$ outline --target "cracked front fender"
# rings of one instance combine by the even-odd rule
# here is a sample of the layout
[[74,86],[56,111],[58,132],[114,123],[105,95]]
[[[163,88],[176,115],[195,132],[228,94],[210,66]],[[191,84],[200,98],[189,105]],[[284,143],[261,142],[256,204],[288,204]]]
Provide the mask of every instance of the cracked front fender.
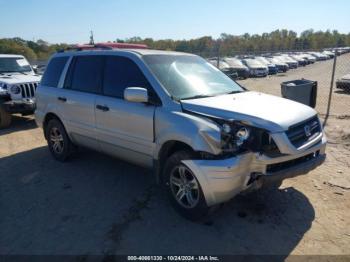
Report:
[[155,121],[155,133],[157,148],[155,155],[155,159],[157,159],[160,148],[161,149],[162,145],[169,141],[177,141],[182,142],[190,146],[195,151],[206,152],[215,155],[221,154],[221,131],[219,126],[207,119],[188,114],[176,111],[167,112],[169,111],[156,110]]

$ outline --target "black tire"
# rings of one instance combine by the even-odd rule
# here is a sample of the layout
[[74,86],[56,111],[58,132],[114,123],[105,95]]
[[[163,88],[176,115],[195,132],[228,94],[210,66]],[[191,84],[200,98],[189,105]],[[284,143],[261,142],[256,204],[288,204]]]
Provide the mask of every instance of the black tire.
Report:
[[[178,213],[187,219],[194,221],[205,221],[213,208],[208,207],[205,200],[202,189],[197,179],[191,170],[180,161],[188,159],[194,159],[194,154],[188,151],[180,151],[176,152],[168,158],[165,164],[163,174],[163,184],[172,205]],[[194,206],[190,207],[185,207],[183,203],[181,205],[176,198],[174,190],[174,184],[170,180],[173,175],[171,174],[175,174],[177,168],[181,168],[186,167],[188,172],[186,176],[193,176],[194,180],[190,180],[197,183],[196,189],[194,189],[188,191],[195,190],[196,200]],[[183,197],[187,199],[187,194]],[[180,186],[179,189],[180,192]]]
[[[46,129],[46,136],[48,144],[49,149],[53,157],[57,160],[61,162],[65,162],[69,157],[71,154],[73,150],[73,146],[66,132],[64,127],[60,121],[56,119],[53,119],[48,122]],[[58,151],[57,145],[60,144],[61,147]]]
[[6,128],[10,126],[12,118],[11,114],[9,112],[5,111],[4,107],[1,104],[0,106],[0,128]]

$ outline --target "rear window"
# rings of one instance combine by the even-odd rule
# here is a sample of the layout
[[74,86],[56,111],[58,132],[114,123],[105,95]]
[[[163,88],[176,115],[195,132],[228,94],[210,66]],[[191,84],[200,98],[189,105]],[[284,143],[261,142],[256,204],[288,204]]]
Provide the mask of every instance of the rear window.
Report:
[[45,86],[56,87],[58,86],[59,80],[67,61],[68,61],[68,57],[57,57],[52,59],[49,63],[41,81],[41,84]]
[[101,84],[103,67],[104,63],[104,58],[101,56],[79,56],[75,58],[73,65],[74,65],[71,77],[69,85],[68,83],[68,88],[79,91],[91,93],[99,93]]

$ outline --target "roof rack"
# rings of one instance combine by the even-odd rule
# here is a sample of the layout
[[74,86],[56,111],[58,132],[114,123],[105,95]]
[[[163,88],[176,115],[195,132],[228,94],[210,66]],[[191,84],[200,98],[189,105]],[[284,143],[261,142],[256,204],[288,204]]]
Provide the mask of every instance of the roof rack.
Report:
[[73,45],[65,49],[60,50],[57,52],[74,51],[95,50],[104,50],[123,49],[148,49],[148,46],[143,44],[122,43],[121,43],[97,43],[92,45],[90,44],[81,44]]

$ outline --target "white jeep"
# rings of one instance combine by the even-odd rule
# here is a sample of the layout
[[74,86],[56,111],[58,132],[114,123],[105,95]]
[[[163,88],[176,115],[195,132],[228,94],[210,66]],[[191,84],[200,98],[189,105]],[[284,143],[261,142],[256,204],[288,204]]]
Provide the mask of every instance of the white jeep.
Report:
[[33,114],[35,107],[35,98],[34,98],[36,89],[41,77],[35,73],[25,57],[17,55],[0,54],[0,128],[8,127],[11,122],[11,114],[18,113],[25,115]]

